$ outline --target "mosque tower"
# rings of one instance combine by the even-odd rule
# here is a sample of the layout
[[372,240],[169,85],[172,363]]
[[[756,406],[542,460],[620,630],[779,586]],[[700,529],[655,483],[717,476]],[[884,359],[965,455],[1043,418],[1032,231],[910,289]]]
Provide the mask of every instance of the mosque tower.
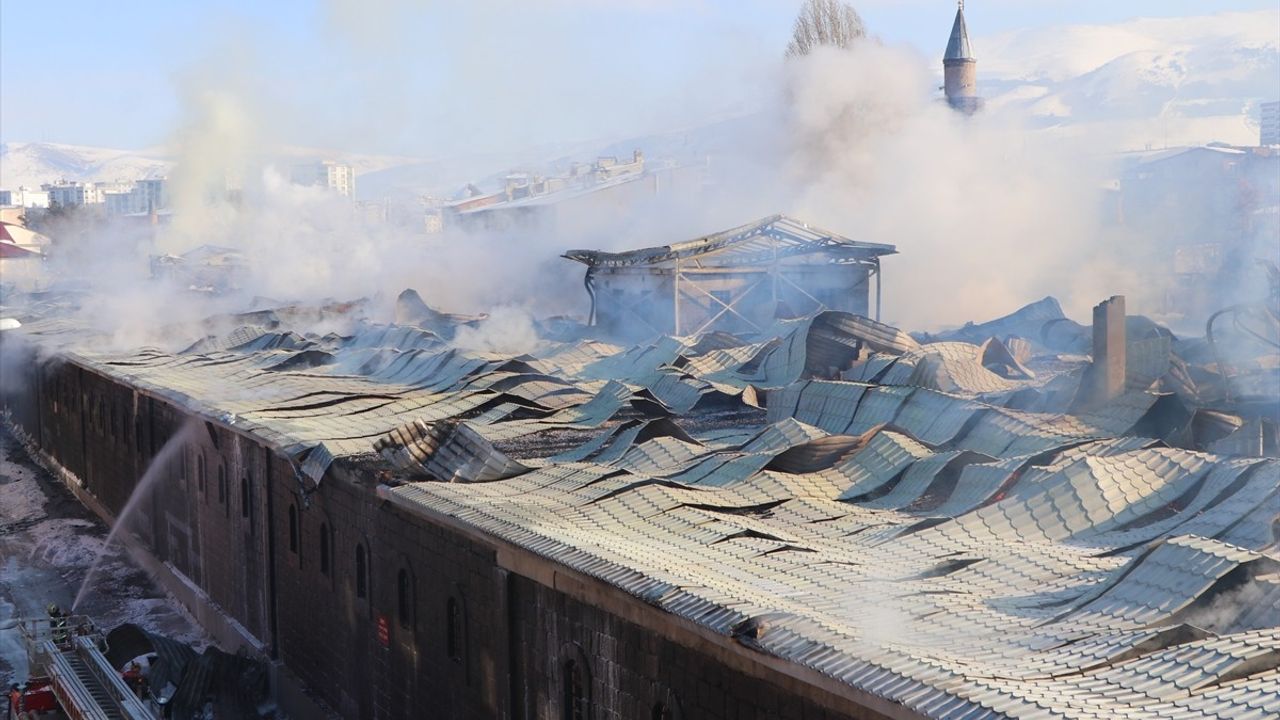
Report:
[[982,107],[982,100],[977,94],[976,60],[972,53],[964,13],[964,0],[959,0],[958,7],[950,37],[943,60],[944,68],[944,90],[947,102],[953,108],[966,114],[972,114]]

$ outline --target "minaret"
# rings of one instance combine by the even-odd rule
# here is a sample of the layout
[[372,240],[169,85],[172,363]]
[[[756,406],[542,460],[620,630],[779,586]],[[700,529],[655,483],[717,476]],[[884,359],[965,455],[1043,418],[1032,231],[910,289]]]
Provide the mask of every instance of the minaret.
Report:
[[976,61],[972,53],[964,13],[964,0],[959,0],[957,12],[943,61],[944,65],[944,90],[948,105],[969,115],[981,107],[983,101],[977,96],[976,79]]

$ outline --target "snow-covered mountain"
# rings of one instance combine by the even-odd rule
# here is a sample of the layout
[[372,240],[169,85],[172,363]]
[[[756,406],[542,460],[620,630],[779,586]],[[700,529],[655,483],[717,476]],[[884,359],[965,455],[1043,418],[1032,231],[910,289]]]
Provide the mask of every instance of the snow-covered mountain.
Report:
[[[1280,9],[1179,18],[1137,19],[1106,26],[1061,26],[1021,30],[974,39],[982,94],[988,98],[988,112],[1013,114],[1048,134],[1089,144],[1099,152],[1220,142],[1250,144],[1258,142],[1258,102],[1280,99]],[[709,121],[692,129],[621,140],[571,143],[532,149],[522,157],[445,157],[430,159],[370,155],[292,146],[276,150],[278,163],[331,158],[349,163],[356,170],[358,195],[364,198],[411,197],[425,192],[438,193],[471,179],[523,163],[534,165],[566,156],[586,157],[597,151],[624,155],[639,147],[651,156],[715,154],[750,118]],[[0,146],[0,187],[8,188],[66,179],[101,181],[131,180],[172,171],[177,152],[170,148],[128,151],[48,143],[9,143]]]
[[1149,146],[1200,144],[1216,141],[1249,145],[1258,141],[1258,103],[1280,97],[1280,9],[1185,18],[1137,19],[1109,26],[1064,26],[1018,31],[974,40],[982,88],[993,111],[1029,115],[1036,125],[1063,136],[1084,139],[1106,150],[1139,149]]
[[0,188],[14,189],[20,186],[37,187],[42,183],[55,182],[62,179],[88,181],[130,181],[167,173],[173,163],[152,151],[131,151],[51,143],[6,143],[0,146]]
[[[34,187],[64,179],[68,180],[102,182],[127,182],[154,176],[171,174],[177,162],[177,150],[162,147],[139,150],[123,150],[53,143],[16,142],[0,144],[0,188],[14,189],[20,186]],[[357,177],[423,161],[416,158],[362,154],[295,146],[285,146],[275,150],[271,162],[286,166],[291,163],[319,160],[336,160],[352,165]]]

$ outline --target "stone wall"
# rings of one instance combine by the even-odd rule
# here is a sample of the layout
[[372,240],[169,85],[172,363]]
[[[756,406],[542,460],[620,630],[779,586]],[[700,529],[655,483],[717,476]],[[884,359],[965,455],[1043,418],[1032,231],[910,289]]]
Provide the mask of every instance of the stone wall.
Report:
[[[187,411],[71,362],[52,362],[32,366],[32,382],[6,389],[3,400],[14,422],[112,514],[120,514],[142,474],[159,459],[157,482],[140,499],[135,527],[154,555],[192,583],[237,627],[247,649],[278,660],[339,715],[351,718],[509,718],[519,720],[586,717],[595,720],[698,718],[827,720],[882,717],[846,698],[778,671],[748,649],[721,638],[714,647],[679,621],[596,581],[579,577],[565,586],[594,590],[559,590],[562,571],[541,558],[477,534],[451,521],[412,514],[379,498],[371,469],[337,462],[318,485],[301,476],[291,460],[230,427],[193,418]],[[610,609],[592,603],[592,592],[609,598]],[[586,715],[571,714],[576,702]]]

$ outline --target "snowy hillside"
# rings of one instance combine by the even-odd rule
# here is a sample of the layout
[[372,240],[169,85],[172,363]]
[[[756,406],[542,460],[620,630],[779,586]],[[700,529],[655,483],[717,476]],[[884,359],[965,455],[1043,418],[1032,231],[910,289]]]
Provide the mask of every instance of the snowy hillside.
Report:
[[1280,10],[1168,19],[1138,19],[1111,26],[1071,26],[1026,30],[974,40],[982,88],[992,111],[1029,115],[1035,125],[1066,137],[1079,138],[1108,149],[1138,149],[1148,146],[1198,144],[1216,141],[1244,144],[1257,143],[1257,103],[1280,98]]
[[[1224,142],[1249,145],[1258,141],[1258,103],[1280,97],[1280,10],[1162,19],[1137,19],[1106,26],[1063,26],[1027,29],[974,39],[981,93],[987,98],[988,113],[1010,116],[1052,137],[1082,143],[1099,152]],[[308,160],[333,159],[349,163],[356,169],[358,198],[371,199],[449,193],[461,183],[524,164],[538,168],[559,158],[585,159],[596,153],[626,155],[639,148],[652,157],[674,156],[686,159],[736,152],[732,144],[754,138],[755,128],[768,114],[746,112],[742,116],[708,120],[685,130],[661,132],[628,139],[567,142],[535,148],[521,155],[420,158],[366,155],[304,147],[279,147],[272,162],[282,165]],[[172,171],[179,152],[170,148],[128,151],[46,143],[11,143],[0,146],[0,189],[65,179],[98,181],[130,180]]]
[[167,173],[171,165],[169,161],[149,151],[129,151],[50,143],[6,143],[0,146],[0,188],[11,189],[21,186],[37,187],[42,183],[55,182],[61,179],[99,181],[132,181],[154,175]]
[[[152,176],[172,174],[178,157],[177,151],[165,147],[134,151],[51,143],[6,143],[0,146],[0,189],[14,189],[20,186],[35,187],[60,180],[107,182],[114,181],[134,181]],[[357,154],[295,146],[277,148],[268,162],[286,166],[292,163],[322,160],[336,160],[352,165],[357,177],[421,161],[414,158]]]

